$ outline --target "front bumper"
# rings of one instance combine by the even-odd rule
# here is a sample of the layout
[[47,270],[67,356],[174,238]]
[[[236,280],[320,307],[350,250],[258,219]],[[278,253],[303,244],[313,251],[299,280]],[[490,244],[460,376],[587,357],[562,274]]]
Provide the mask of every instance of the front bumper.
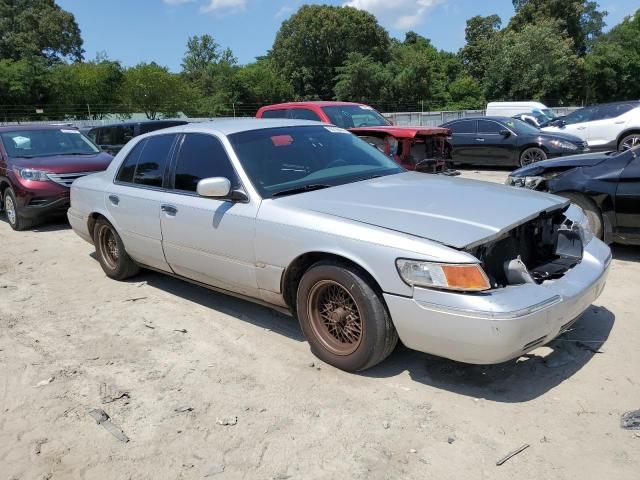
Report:
[[403,343],[409,348],[458,361],[475,364],[489,364],[500,363],[517,357],[552,340],[572,325],[575,321],[601,293],[604,287],[611,260],[611,250],[599,240],[593,239],[585,249],[582,262],[559,279],[538,284],[527,284],[508,287],[485,293],[475,294],[465,294],[418,288],[414,288],[414,297],[410,298],[389,294],[384,295],[394,324]]

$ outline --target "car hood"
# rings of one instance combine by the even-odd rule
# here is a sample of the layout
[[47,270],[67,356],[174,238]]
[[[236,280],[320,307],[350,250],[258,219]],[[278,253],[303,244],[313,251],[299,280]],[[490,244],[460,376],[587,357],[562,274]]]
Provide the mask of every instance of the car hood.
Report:
[[423,127],[401,126],[377,126],[375,127],[360,127],[347,129],[351,132],[357,135],[373,135],[377,136],[383,134],[390,135],[398,139],[409,138],[414,138],[418,136],[449,136],[451,133],[450,129],[441,127]]
[[104,170],[108,167],[114,157],[104,151],[99,153],[88,155],[64,155],[32,158],[12,157],[11,162],[14,166],[22,168],[29,168],[45,170],[50,172],[59,174],[68,173],[95,172]]
[[568,141],[575,144],[581,144],[585,142],[579,137],[574,135],[560,132],[553,132],[541,131],[538,135],[541,139],[549,140],[553,140],[558,139]]
[[468,248],[485,242],[537,216],[542,212],[560,208],[569,203],[564,199],[551,195],[487,182],[410,172],[398,174],[271,200],[283,206],[316,212],[376,226],[435,241],[459,249]]
[[542,161],[517,169],[510,174],[511,177],[538,175],[546,171],[553,170],[564,170],[577,167],[589,167],[594,166],[610,158],[606,153],[599,152],[594,153],[566,156]]

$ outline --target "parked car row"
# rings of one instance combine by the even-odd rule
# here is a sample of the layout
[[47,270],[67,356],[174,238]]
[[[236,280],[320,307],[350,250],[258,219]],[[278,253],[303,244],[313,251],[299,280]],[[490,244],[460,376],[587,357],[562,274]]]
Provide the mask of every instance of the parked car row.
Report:
[[[386,359],[400,339],[409,348],[469,363],[497,363],[521,356],[566,331],[603,290],[611,260],[611,250],[591,233],[588,216],[565,198],[508,186],[408,171],[399,160],[404,144],[392,140],[406,134],[400,127],[352,124],[356,135],[335,124],[285,118],[223,121],[182,125],[145,134],[131,139],[102,172],[80,176],[70,185],[70,207],[66,215],[75,233],[95,246],[98,261],[107,276],[120,281],[148,268],[296,315],[313,352],[325,362],[348,371],[364,370]],[[38,165],[29,164],[25,189],[54,182],[49,166],[67,155],[104,155],[81,132],[56,130],[62,135],[49,142],[59,148]],[[25,134],[5,133],[0,141],[10,145],[13,162],[29,157],[38,142]],[[14,179],[5,169],[0,181],[5,207]],[[386,145],[371,145],[372,132],[379,132]],[[87,150],[70,150],[66,145],[85,142]],[[414,136],[410,144],[412,149],[422,142]],[[357,137],[360,128],[368,129],[362,139]]]

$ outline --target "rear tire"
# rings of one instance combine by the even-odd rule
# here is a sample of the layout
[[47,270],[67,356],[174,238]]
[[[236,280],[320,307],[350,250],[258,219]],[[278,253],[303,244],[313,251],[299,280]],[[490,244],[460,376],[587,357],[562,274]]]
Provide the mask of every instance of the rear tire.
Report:
[[4,192],[3,203],[4,210],[9,224],[14,231],[22,231],[30,228],[36,224],[35,220],[22,217],[20,213],[14,192],[11,188],[7,188]]
[[94,229],[94,243],[99,262],[103,270],[108,277],[117,280],[124,280],[133,276],[139,273],[139,267],[129,256],[126,252],[123,242],[113,226],[105,218],[99,218],[96,222]]
[[303,276],[297,290],[297,309],[300,325],[313,353],[323,361],[340,369],[351,372],[364,370],[378,364],[391,354],[398,341],[398,335],[392,323],[386,307],[381,298],[364,274],[355,268],[334,262],[324,261],[314,264]]
[[548,158],[546,152],[542,149],[538,147],[531,147],[526,149],[521,153],[519,162],[521,167],[540,161],[546,160]]
[[624,137],[620,142],[618,146],[618,151],[622,152],[636,147],[640,145],[640,133],[634,133]]
[[595,202],[588,197],[582,194],[574,192],[560,192],[558,195],[568,199],[573,203],[582,208],[588,219],[591,229],[595,236],[602,240],[604,230],[601,212]]

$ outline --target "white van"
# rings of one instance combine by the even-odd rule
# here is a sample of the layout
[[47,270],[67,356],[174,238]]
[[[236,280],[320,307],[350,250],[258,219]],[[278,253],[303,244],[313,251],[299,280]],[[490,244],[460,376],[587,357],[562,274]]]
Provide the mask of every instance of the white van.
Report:
[[497,116],[512,117],[521,114],[535,114],[537,113],[542,114],[550,120],[558,116],[545,105],[539,102],[529,101],[521,101],[519,102],[492,102],[488,103],[486,111],[486,116]]

